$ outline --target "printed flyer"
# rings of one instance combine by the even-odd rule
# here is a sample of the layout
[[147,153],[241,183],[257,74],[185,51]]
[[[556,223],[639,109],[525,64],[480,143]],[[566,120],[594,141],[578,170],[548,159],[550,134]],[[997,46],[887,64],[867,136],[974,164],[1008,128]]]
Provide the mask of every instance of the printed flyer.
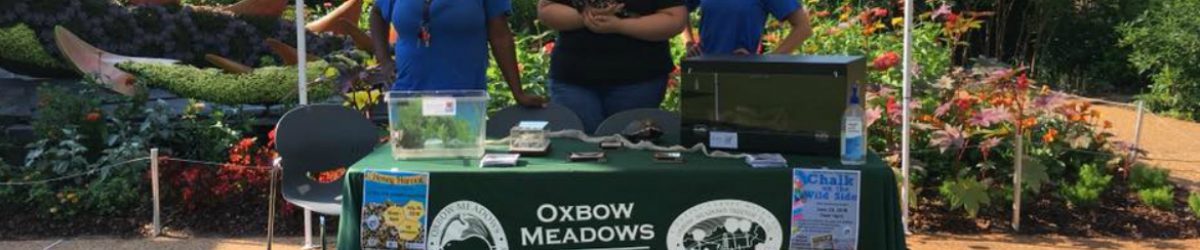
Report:
[[361,241],[363,249],[426,249],[427,221],[427,207],[429,184],[429,175],[426,173],[368,170],[364,173],[363,188],[364,192],[362,210]]
[[861,183],[861,175],[860,171],[817,169],[793,169],[793,180],[790,249],[832,249],[839,250],[856,249],[859,223],[859,211]]

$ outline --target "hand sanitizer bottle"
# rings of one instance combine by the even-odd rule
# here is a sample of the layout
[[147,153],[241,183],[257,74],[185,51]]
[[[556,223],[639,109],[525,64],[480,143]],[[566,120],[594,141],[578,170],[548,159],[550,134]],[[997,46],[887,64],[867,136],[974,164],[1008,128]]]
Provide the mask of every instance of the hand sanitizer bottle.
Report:
[[841,161],[843,165],[861,165],[865,164],[866,148],[866,130],[863,118],[864,111],[860,103],[858,91],[858,86],[853,86],[851,93],[850,101],[845,111],[843,119],[843,129],[841,135]]

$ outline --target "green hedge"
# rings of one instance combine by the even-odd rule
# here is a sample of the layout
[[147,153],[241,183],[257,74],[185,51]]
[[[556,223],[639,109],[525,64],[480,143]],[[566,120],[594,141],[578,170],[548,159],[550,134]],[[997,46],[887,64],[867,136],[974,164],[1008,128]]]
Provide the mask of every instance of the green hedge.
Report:
[[25,64],[40,67],[65,70],[71,70],[56,58],[47,53],[38,41],[35,33],[26,24],[18,24],[10,27],[0,29],[0,61],[7,61],[12,63]]
[[[297,99],[296,66],[258,68],[254,72],[246,74],[229,74],[216,69],[202,69],[190,66],[162,64],[124,63],[117,66],[137,76],[137,83],[145,86],[161,88],[184,97],[225,104],[266,104],[291,102]],[[322,81],[308,86],[308,97],[314,100],[326,98],[334,94],[331,82]],[[307,63],[307,78],[311,81],[318,79],[329,67],[327,63],[319,61]]]
[[1151,75],[1152,83],[1148,91],[1137,98],[1146,102],[1152,110],[1187,119],[1200,120],[1200,66],[1200,26],[1200,1],[1192,0],[1152,0],[1149,9],[1136,20],[1119,28],[1122,34],[1121,45],[1133,49],[1128,60],[1142,73]]

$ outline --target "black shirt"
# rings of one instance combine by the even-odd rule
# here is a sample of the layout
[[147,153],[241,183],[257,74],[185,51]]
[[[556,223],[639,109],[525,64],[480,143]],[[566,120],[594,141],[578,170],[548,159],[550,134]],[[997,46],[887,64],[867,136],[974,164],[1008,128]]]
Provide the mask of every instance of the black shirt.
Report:
[[[620,34],[598,34],[584,27],[574,30],[560,32],[551,56],[550,75],[552,79],[566,83],[585,85],[605,85],[628,84],[664,77],[673,70],[673,61],[670,54],[669,41],[651,42]],[[682,0],[611,0],[625,4],[624,11],[617,15],[622,16],[636,16],[653,14],[662,9],[683,5]],[[569,5],[581,10],[583,2],[601,2],[605,0],[551,0],[555,2]]]

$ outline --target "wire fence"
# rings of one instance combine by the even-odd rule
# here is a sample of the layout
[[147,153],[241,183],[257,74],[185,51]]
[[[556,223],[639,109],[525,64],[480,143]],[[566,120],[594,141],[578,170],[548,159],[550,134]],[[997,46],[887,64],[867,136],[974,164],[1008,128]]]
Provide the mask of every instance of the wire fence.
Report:
[[[141,157],[109,165],[98,167],[83,171],[40,180],[28,180],[0,182],[0,186],[24,186],[44,184],[54,182],[69,180],[86,176],[97,174],[102,171],[125,166],[131,166],[135,163],[143,162],[147,163],[154,158],[151,157]],[[277,168],[273,166],[251,165],[243,165],[227,163],[187,159],[167,157],[158,157],[159,162],[171,162],[169,161],[195,164],[212,167],[229,167],[265,171],[269,171]]]

